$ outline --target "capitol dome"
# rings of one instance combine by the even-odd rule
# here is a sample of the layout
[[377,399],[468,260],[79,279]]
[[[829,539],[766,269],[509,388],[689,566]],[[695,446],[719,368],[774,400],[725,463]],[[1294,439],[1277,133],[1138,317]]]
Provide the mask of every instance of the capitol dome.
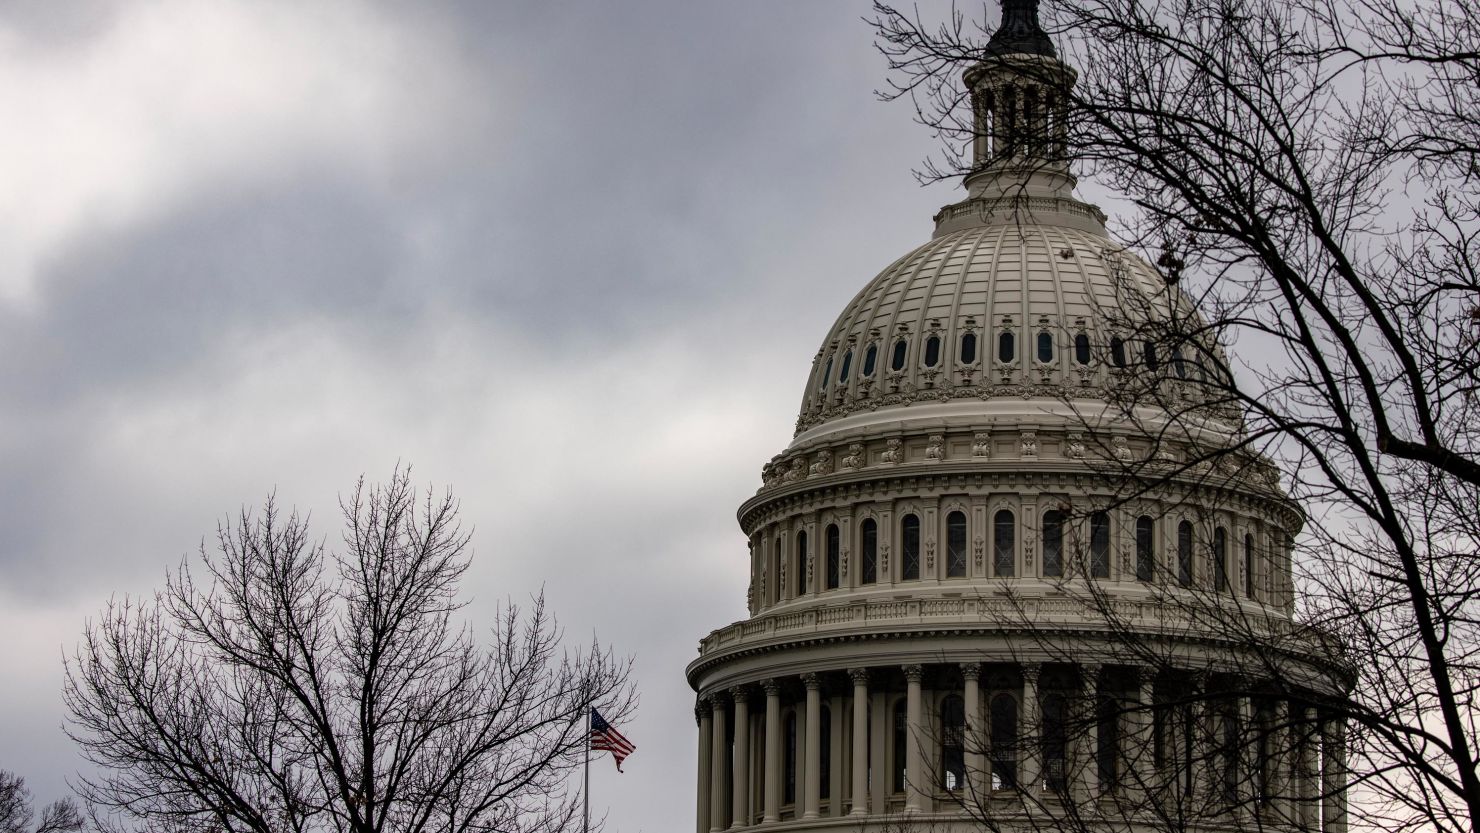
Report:
[[[938,212],[933,239],[888,266],[845,305],[812,360],[793,438],[762,469],[760,486],[737,513],[749,547],[748,617],[707,634],[686,674],[698,697],[697,831],[891,830],[903,815],[938,831],[979,829],[985,813],[996,828],[1028,830],[1093,805],[1091,829],[1121,830],[1130,815],[1167,812],[1147,804],[1197,794],[1201,807],[1184,829],[1228,830],[1234,824],[1343,833],[1345,813],[1339,721],[1307,705],[1340,690],[1346,677],[1327,647],[1295,623],[1290,547],[1304,520],[1267,461],[1242,447],[1239,417],[1213,395],[1228,370],[1222,348],[1201,336],[1196,309],[1176,283],[1108,237],[1100,210],[1075,198],[1065,126],[1073,70],[1059,62],[1036,20],[1036,0],[1005,0],[1003,24],[966,80],[981,128],[965,199]],[[1242,730],[1297,724],[1321,727],[1315,737],[1263,729],[1258,754],[1219,746]],[[1250,638],[1278,645],[1278,673],[1249,669]],[[1257,759],[1258,778],[1228,789],[1244,758]],[[1071,713],[1087,729],[1070,733]]]

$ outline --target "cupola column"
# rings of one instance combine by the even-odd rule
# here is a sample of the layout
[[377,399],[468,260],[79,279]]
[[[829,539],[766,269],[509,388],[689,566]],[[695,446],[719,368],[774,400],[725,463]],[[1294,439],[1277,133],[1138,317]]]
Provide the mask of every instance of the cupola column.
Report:
[[727,805],[725,801],[726,777],[726,761],[729,752],[727,742],[726,709],[718,694],[712,700],[712,721],[710,797],[710,828],[711,832],[724,830],[726,826]]
[[1040,711],[1038,689],[1041,666],[1037,663],[1026,663],[1021,666],[1023,689],[1019,736],[1023,740],[1019,743],[1020,757],[1020,786],[1027,791],[1036,791],[1040,781],[1040,759],[1039,745],[1035,740],[1039,735]]
[[1298,709],[1298,717],[1293,727],[1297,740],[1298,760],[1297,779],[1300,787],[1296,792],[1298,804],[1297,814],[1301,826],[1307,830],[1315,830],[1319,828],[1320,793],[1318,782],[1317,746],[1319,738],[1315,731],[1317,714],[1313,708],[1303,707]]
[[697,798],[697,812],[696,829],[697,833],[704,833],[709,830],[710,824],[711,764],[712,728],[711,705],[708,698],[701,697],[695,709],[699,729],[698,733]]
[[853,685],[852,708],[852,786],[851,791],[852,815],[860,816],[868,814],[868,724],[869,718],[868,671],[864,668],[854,668],[848,672]]
[[1135,769],[1133,780],[1143,798],[1148,798],[1156,782],[1154,722],[1155,718],[1155,676],[1153,668],[1144,667],[1135,669],[1138,689],[1138,708],[1131,713],[1132,743],[1127,747],[1134,750],[1131,764]]
[[1268,792],[1271,816],[1276,823],[1294,824],[1296,820],[1292,807],[1291,797],[1294,793],[1296,781],[1293,775],[1297,765],[1293,748],[1294,733],[1290,728],[1292,720],[1290,702],[1280,699],[1274,703],[1273,725],[1270,729],[1267,747],[1270,751]]
[[981,667],[979,663],[963,663],[961,667],[964,683],[963,697],[966,721],[965,744],[966,751],[965,760],[967,782],[969,786],[967,797],[968,803],[979,800],[986,795],[985,775],[986,769],[981,720],[980,677]]
[[820,677],[815,673],[808,672],[801,677],[805,687],[806,697],[805,756],[805,782],[803,819],[813,819],[818,817],[820,804],[821,735]]
[[906,716],[907,720],[906,743],[906,812],[922,812],[926,805],[925,790],[929,781],[925,771],[921,746],[924,741],[924,734],[922,722],[922,690],[923,670],[922,665],[903,665],[907,686]]
[[766,696],[764,766],[763,797],[764,809],[763,821],[769,823],[779,821],[782,742],[781,725],[780,686],[776,679],[766,679],[761,683]]
[[731,689],[735,715],[732,769],[732,828],[745,827],[749,822],[749,803],[750,791],[749,784],[750,762],[749,739],[750,735],[749,714],[749,692],[745,686],[737,686]]
[[1080,788],[1086,801],[1095,802],[1103,789],[1099,775],[1099,704],[1102,666],[1098,663],[1083,663],[1080,667],[1083,697],[1079,708],[1081,715],[1080,725],[1085,727],[1079,745]]
[[1344,719],[1337,717],[1328,717],[1322,724],[1323,767],[1322,772],[1322,833],[1346,833],[1347,825],[1346,727]]

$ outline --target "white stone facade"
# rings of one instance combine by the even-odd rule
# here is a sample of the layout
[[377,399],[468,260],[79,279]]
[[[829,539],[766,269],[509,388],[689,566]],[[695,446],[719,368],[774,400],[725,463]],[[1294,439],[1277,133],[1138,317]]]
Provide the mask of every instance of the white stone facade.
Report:
[[[1107,238],[1099,210],[1073,199],[1067,165],[1005,141],[1000,101],[1015,96],[1053,103],[1053,91],[1032,89],[1045,78],[1072,85],[1074,73],[1033,41],[1032,3],[1008,1],[1003,30],[1019,33],[993,63],[969,72],[984,129],[967,201],[941,210],[934,239],[887,268],[847,305],[814,358],[792,443],[762,469],[762,488],[738,512],[750,545],[749,617],[705,636],[687,674],[698,695],[697,833],[725,830],[885,829],[910,819],[934,829],[973,828],[975,815],[1031,830],[1072,805],[1097,827],[1124,829],[1128,794],[1142,792],[1140,806],[1227,791],[1228,807],[1191,826],[1345,829],[1341,724],[1280,697],[1212,697],[1235,674],[1247,691],[1250,647],[1222,630],[1230,619],[1279,647],[1282,684],[1320,695],[1340,695],[1340,672],[1319,641],[1293,627],[1290,545],[1302,522],[1267,462],[1248,453],[1187,467],[1188,448],[1237,437],[1237,416],[1205,408],[1192,429],[1163,433],[1165,414],[1143,405],[1127,416],[1117,404],[1145,363],[1145,345],[1121,342],[1106,311],[1191,305],[1154,270]],[[1199,745],[1216,742],[1214,726],[1268,726],[1231,779]],[[1123,478],[1135,466],[1153,466],[1160,483],[1127,500]],[[1107,711],[1070,736],[1067,713],[1087,702]],[[1057,142],[1055,104],[1034,124],[1042,148]],[[1144,663],[1135,654],[1147,645],[1175,662]],[[1322,727],[1320,737],[1295,741],[1296,724]]]

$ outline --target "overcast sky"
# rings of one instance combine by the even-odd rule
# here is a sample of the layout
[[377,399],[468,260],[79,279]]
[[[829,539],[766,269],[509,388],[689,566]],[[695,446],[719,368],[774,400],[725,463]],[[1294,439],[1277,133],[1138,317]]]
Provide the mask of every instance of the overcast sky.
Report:
[[759,484],[760,466],[788,442],[809,362],[834,315],[875,272],[928,237],[933,209],[958,197],[949,186],[919,189],[909,171],[933,146],[906,107],[875,102],[884,74],[859,2],[471,2],[456,4],[38,0],[0,6],[0,668],[0,765],[26,776],[41,802],[61,796],[81,762],[61,731],[61,657],[110,597],[151,592],[223,517],[269,493],[313,514],[317,534],[337,539],[336,500],[361,473],[380,480],[408,461],[418,482],[452,486],[475,530],[475,566],[465,584],[473,618],[544,588],[573,639],[595,635],[635,659],[642,709],[625,731],[639,745],[623,776],[599,764],[592,803],[616,832],[691,830],[695,727],[683,671],[701,636],[744,615],[746,549],[733,513]]

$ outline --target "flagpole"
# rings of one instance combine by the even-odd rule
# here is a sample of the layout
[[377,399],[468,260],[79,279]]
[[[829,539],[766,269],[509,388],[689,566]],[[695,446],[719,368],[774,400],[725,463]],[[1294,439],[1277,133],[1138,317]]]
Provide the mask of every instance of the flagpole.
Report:
[[584,776],[583,799],[583,833],[589,833],[589,759],[591,732],[591,713],[588,708],[588,724],[585,732],[584,753]]

